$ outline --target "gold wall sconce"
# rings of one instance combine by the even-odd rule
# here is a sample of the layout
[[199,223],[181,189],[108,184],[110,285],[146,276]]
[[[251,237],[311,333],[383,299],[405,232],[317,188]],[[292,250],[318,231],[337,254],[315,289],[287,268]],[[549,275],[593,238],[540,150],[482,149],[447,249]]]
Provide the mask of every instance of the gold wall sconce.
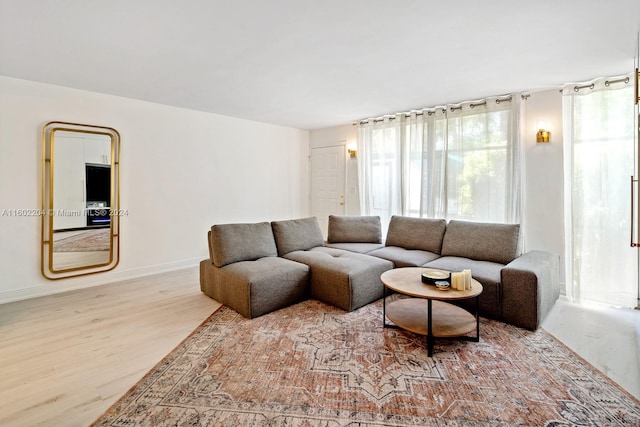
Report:
[[355,145],[351,144],[350,143],[347,147],[347,151],[349,155],[351,158],[355,158],[357,155],[357,150]]
[[541,122],[538,123],[538,129],[539,129],[536,135],[536,142],[539,143],[546,143],[550,142],[550,131],[546,130],[545,129],[545,123],[541,121]]

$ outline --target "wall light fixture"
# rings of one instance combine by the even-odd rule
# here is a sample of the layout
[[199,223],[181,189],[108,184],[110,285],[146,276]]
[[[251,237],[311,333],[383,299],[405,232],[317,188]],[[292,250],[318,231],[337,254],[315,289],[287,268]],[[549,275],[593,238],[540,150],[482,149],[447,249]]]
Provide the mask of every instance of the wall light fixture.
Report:
[[539,143],[546,143],[550,142],[550,131],[546,130],[545,129],[545,123],[541,120],[538,124],[538,129],[539,129],[536,136],[536,142]]

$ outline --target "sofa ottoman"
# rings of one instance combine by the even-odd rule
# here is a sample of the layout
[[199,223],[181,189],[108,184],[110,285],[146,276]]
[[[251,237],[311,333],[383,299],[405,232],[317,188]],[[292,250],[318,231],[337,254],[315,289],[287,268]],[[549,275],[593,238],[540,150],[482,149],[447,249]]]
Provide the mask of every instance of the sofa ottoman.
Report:
[[383,284],[380,279],[381,274],[393,268],[393,262],[366,255],[333,248],[316,247],[306,251],[295,251],[285,254],[285,258],[308,265],[311,270],[311,284],[310,289],[311,297],[340,308],[347,311],[352,311],[383,297]]
[[279,256],[294,261],[308,265],[310,269],[310,291],[311,297],[340,308],[347,311],[352,311],[382,297],[383,293],[383,285],[379,277],[383,272],[393,268],[393,262],[341,249],[325,247],[321,230],[316,217],[292,220],[276,221],[271,223]]

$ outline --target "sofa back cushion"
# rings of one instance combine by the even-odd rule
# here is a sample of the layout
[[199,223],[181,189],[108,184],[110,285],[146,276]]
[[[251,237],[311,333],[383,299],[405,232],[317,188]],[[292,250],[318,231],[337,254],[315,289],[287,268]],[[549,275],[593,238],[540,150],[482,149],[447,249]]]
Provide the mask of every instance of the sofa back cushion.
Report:
[[443,241],[442,256],[456,256],[485,261],[490,261],[505,264],[509,263],[518,256],[519,224],[502,224],[470,222],[451,220],[447,226]]
[[330,243],[381,243],[382,236],[380,216],[349,216],[329,215],[328,220],[328,237],[327,241]]
[[275,221],[271,223],[278,253],[281,256],[297,250],[308,250],[312,248],[324,245],[324,239],[318,221],[316,217],[305,218],[279,221]]
[[210,248],[213,264],[217,267],[222,267],[228,264],[240,261],[249,261],[269,256],[277,256],[277,250],[271,226],[268,222],[260,222],[262,223],[240,224],[229,224],[215,225],[211,228],[210,237]]
[[392,216],[389,225],[385,245],[401,247],[405,249],[414,249],[428,251],[434,253],[439,254],[441,250],[446,228],[446,221],[443,219],[436,219],[418,218],[399,216]]

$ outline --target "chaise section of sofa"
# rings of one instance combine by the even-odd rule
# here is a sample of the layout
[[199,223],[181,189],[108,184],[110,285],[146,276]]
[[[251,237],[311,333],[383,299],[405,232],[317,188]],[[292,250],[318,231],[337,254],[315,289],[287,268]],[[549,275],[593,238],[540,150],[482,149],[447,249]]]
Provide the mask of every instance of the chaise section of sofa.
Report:
[[253,318],[293,304],[308,298],[309,292],[309,267],[277,256],[277,249],[271,226],[268,222],[250,224],[230,224],[214,225],[208,233],[210,258],[200,263],[200,285],[203,293],[235,310],[247,318]]
[[[383,293],[383,287],[380,276],[383,272],[393,268],[393,264],[388,261],[341,249],[324,246],[322,234],[317,219],[313,217],[309,218],[271,222],[278,250],[278,254],[284,258],[308,265],[311,271],[310,286],[311,297],[340,308],[347,311],[351,311],[381,298]],[[364,225],[359,230],[364,234],[371,232],[370,223]],[[353,237],[357,243],[371,243],[361,241],[356,233]],[[365,218],[362,222],[366,223],[371,220]]]

